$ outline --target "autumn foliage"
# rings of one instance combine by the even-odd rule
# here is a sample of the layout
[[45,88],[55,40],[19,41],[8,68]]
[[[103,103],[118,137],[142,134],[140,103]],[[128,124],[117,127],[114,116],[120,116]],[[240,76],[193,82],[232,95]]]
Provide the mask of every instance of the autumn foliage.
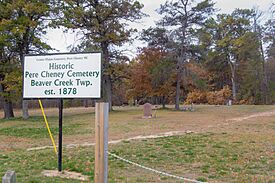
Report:
[[232,94],[231,90],[230,90],[229,86],[225,86],[224,88],[218,91],[212,91],[208,92],[200,91],[194,91],[189,93],[186,100],[186,104],[196,103],[197,104],[205,104],[220,105],[224,105],[230,98]]
[[206,96],[208,104],[222,105],[226,104],[226,103],[230,98],[232,94],[231,90],[230,90],[229,86],[225,86],[222,90],[218,91],[210,92],[207,93],[207,98]]
[[166,52],[160,49],[156,48],[143,48],[137,58],[132,62],[130,68],[131,68],[130,77],[128,84],[129,84],[129,89],[127,93],[128,98],[131,99],[131,98],[140,99],[149,98],[154,96],[157,97],[167,97],[173,90],[172,83],[173,85],[172,71],[171,67],[172,63],[165,59]]
[[200,91],[196,90],[198,91],[195,91],[188,93],[187,98],[185,102],[186,104],[190,104],[194,103],[199,104],[203,104],[207,103],[207,92]]

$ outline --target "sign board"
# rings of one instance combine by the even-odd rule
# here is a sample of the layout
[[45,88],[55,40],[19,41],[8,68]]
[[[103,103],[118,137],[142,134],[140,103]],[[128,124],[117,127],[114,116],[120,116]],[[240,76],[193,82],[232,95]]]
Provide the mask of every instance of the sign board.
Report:
[[37,55],[29,55],[25,56],[24,60],[23,83],[23,98],[27,99],[34,98],[100,98],[101,90],[101,53],[81,53],[73,54],[68,53],[68,54]]

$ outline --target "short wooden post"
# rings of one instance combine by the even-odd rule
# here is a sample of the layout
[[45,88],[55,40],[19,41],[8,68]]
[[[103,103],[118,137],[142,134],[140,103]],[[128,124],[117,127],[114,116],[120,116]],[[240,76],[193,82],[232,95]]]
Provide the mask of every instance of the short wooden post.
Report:
[[2,179],[2,183],[16,183],[16,176],[15,171],[7,171],[5,175],[4,175]]
[[95,172],[94,178],[94,182],[97,183],[107,183],[108,175],[108,153],[107,155],[108,149],[108,122],[109,104],[107,103],[96,103],[95,114],[95,168],[94,172]]

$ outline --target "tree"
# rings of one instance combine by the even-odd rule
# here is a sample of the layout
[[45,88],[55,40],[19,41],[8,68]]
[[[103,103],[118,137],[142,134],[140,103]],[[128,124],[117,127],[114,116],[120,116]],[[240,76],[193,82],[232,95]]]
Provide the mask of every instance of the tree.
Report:
[[162,27],[151,27],[142,31],[141,40],[147,42],[147,47],[142,49],[142,54],[146,54],[148,58],[155,59],[154,64],[150,70],[150,76],[151,80],[152,90],[151,96],[159,97],[163,107],[164,108],[168,100],[172,97],[174,97],[175,93],[174,86],[176,85],[175,80],[175,51],[176,53],[175,47],[175,43],[171,36],[171,32],[166,29]]
[[18,68],[20,68],[20,64],[18,62],[16,55],[13,51],[15,48],[15,42],[13,38],[12,29],[12,21],[11,19],[12,13],[7,7],[10,1],[0,1],[0,13],[1,11],[0,18],[0,100],[1,98],[3,103],[4,109],[4,118],[10,118],[14,117],[13,108],[12,102],[20,96],[21,86],[20,88],[21,74],[20,69],[18,73]]
[[[15,73],[18,65],[16,62],[12,62],[12,58],[11,58],[5,53],[6,49],[3,44],[6,44],[2,42],[1,44],[0,42],[0,99],[2,99],[4,110],[4,118],[12,118],[14,117],[13,106],[12,104],[13,98],[16,98],[16,96],[11,96],[15,93],[12,87],[19,85],[13,85],[16,83],[11,82],[12,78],[14,78],[14,76],[19,76],[13,73]],[[0,40],[3,40],[2,33],[0,36]],[[15,81],[18,81],[18,78],[16,77]]]
[[240,100],[243,102],[256,104],[265,102],[266,93],[263,86],[265,75],[263,65],[264,65],[262,57],[261,38],[260,40],[258,30],[255,27],[255,22],[253,25],[254,12],[253,10],[243,9],[236,9],[230,14],[219,14],[216,19],[209,20],[205,29],[201,32],[200,41],[206,46],[203,50],[203,55],[205,55],[204,64],[211,74],[210,81],[213,90],[219,90],[227,85],[231,86],[232,90],[233,99],[237,101]]
[[[220,73],[219,76],[215,73],[214,75],[217,77],[224,78],[222,80],[221,88],[229,82],[223,83],[223,81],[229,81],[226,79],[229,75],[220,75],[228,72],[227,68],[229,68],[230,77],[233,95],[233,99],[236,100],[237,94],[237,74],[238,66],[242,63],[240,62],[248,59],[254,57],[255,55],[252,56],[250,51],[254,50],[258,54],[258,44],[257,39],[255,41],[252,39],[257,37],[251,32],[251,28],[250,19],[252,14],[252,10],[246,10],[236,9],[233,13],[229,15],[225,14],[219,14],[216,21],[213,19],[207,23],[211,24],[206,27],[211,30],[207,32],[211,33],[212,44],[211,42],[212,48],[210,47],[210,52],[207,57],[208,62],[207,63],[209,68],[216,69]],[[227,72],[221,73],[220,71],[222,69]],[[258,58],[257,54],[256,57]]]
[[3,84],[8,68],[9,55],[7,55],[8,47],[9,34],[5,31],[8,25],[9,24],[4,21],[9,15],[9,13],[5,11],[6,2],[2,1],[0,3],[0,13],[1,11],[0,18],[0,98],[2,99],[4,106],[4,118],[9,118],[14,117],[14,115],[11,101],[8,100],[6,94],[5,87]]
[[266,53],[269,53],[264,51],[264,41],[267,41],[269,39],[265,40],[264,40],[265,36],[268,31],[268,26],[270,19],[265,25],[261,25],[260,20],[258,19],[262,18],[263,13],[256,9],[257,8],[253,9],[253,16],[254,28],[254,32],[257,36],[257,37],[259,44],[259,50],[261,55],[262,71],[262,76],[261,87],[263,98],[263,103],[267,104],[270,103],[271,98],[270,94],[268,78],[267,73],[267,69],[266,65],[267,61],[266,58]]
[[275,70],[275,57],[271,57],[267,59],[267,64],[266,62],[267,68],[267,75],[270,89],[271,101],[272,104],[275,104],[275,74],[274,76]]
[[56,23],[60,26],[64,26],[69,29],[80,30],[83,34],[85,40],[89,40],[101,50],[103,54],[103,97],[105,101],[109,102],[110,110],[112,106],[112,86],[110,72],[110,65],[114,58],[114,51],[116,46],[120,46],[129,41],[131,34],[136,31],[133,29],[127,29],[127,22],[131,21],[135,21],[143,16],[141,9],[144,6],[137,1],[131,0],[80,0],[66,0],[61,2],[62,20]]
[[172,85],[175,83],[173,79],[174,73],[174,63],[170,59],[168,53],[159,48],[145,47],[140,52],[138,56],[131,62],[130,67],[131,71],[129,72],[130,76],[129,81],[129,86],[128,97],[139,100],[144,102],[150,100],[154,103],[160,103],[155,101],[161,101],[164,108],[168,98],[173,95],[174,91]]
[[[12,46],[12,50],[10,50],[15,56],[19,57],[20,62],[23,67],[23,60],[25,54],[34,53],[38,53],[45,52],[51,48],[46,43],[41,40],[41,36],[46,33],[45,29],[47,25],[44,21],[51,15],[51,1],[39,0],[34,1],[20,0],[15,1],[6,1],[2,4],[5,11],[8,15],[3,21],[5,22],[9,22],[9,26],[4,30],[9,33]],[[22,105],[23,118],[26,119],[29,117],[28,110],[28,105],[27,101],[23,100]]]
[[275,5],[274,2],[270,8],[271,16],[267,22],[265,23],[264,30],[265,30],[263,40],[267,46],[266,57],[267,57],[266,61],[267,79],[272,103],[275,103],[275,79],[274,75],[275,71],[275,21],[274,17],[275,13]]
[[165,56],[162,57],[164,58],[159,59],[158,63],[151,69],[151,75],[152,79],[151,83],[153,87],[153,96],[160,97],[161,99],[162,106],[164,109],[167,102],[167,99],[174,94],[173,86],[174,80],[173,75],[174,77],[174,66],[175,64],[171,61],[171,57]]
[[236,79],[237,81],[236,74],[237,67],[239,60],[236,52],[238,51],[238,44],[242,38],[250,28],[249,26],[250,26],[249,16],[251,16],[251,11],[247,10],[240,10],[236,9],[231,15],[219,15],[218,18],[219,34],[220,38],[217,42],[217,47],[218,45],[221,49],[225,57],[225,59],[230,68],[231,73],[232,91],[233,95],[233,99],[236,100],[237,92]]
[[172,39],[171,40],[170,32],[165,29],[166,28],[156,27],[151,27],[147,29],[143,29],[142,33],[141,34],[140,40],[144,41],[147,43],[147,47],[152,48],[156,48],[165,51],[172,51],[174,43]]
[[151,83],[151,78],[149,70],[153,68],[155,64],[155,61],[157,61],[159,57],[155,57],[157,56],[155,54],[152,58],[151,50],[149,49],[144,48],[141,52],[134,60],[130,62],[130,69],[129,88],[127,95],[128,95],[128,98],[140,99],[145,100],[148,98],[152,96],[152,91],[153,89]]
[[270,8],[271,16],[267,21],[265,24],[264,29],[263,41],[267,44],[267,55],[269,58],[273,57],[274,59],[275,55],[275,18],[274,20],[275,12],[275,4],[273,3]]
[[173,28],[173,33],[174,39],[177,44],[176,48],[177,58],[177,67],[176,87],[175,108],[177,110],[179,110],[180,94],[180,86],[182,77],[182,73],[184,69],[184,63],[186,63],[189,58],[190,48],[193,43],[193,41],[195,30],[203,26],[209,15],[211,15],[214,11],[213,7],[214,3],[210,0],[204,0],[194,4],[192,0],[180,0],[176,1],[168,1],[159,8],[159,13],[164,16],[158,25],[166,27]]
[[1,75],[2,80],[0,80],[0,96],[3,100],[4,108],[4,118],[12,118],[14,117],[13,108],[13,102],[14,102],[19,98],[20,98],[22,91],[22,73],[18,61],[8,60],[4,65],[4,67],[1,63],[0,65],[3,66],[0,72],[1,74],[3,70],[5,74],[4,76],[4,80]]

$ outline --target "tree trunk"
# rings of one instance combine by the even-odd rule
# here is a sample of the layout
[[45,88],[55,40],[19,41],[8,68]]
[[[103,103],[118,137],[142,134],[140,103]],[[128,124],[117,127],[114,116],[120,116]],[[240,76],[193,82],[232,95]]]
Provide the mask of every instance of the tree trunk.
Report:
[[[13,118],[14,116],[13,108],[12,103],[13,102],[9,101],[3,97],[1,97],[3,102],[4,112],[4,119],[6,119]],[[3,93],[4,92],[4,88],[2,84],[0,84],[0,93]]]
[[232,86],[232,90],[233,100],[236,101],[236,87],[235,76],[233,77],[231,77]]
[[4,106],[4,118],[6,119],[13,118],[14,117],[13,106],[11,101],[7,101],[5,99],[3,104]]
[[179,105],[180,101],[180,86],[181,74],[178,70],[176,84],[176,90],[175,105],[175,109],[178,110],[180,109]]
[[162,99],[162,108],[165,108],[166,100],[165,96],[163,96]]
[[29,118],[28,107],[28,101],[26,100],[22,100],[22,115],[23,119],[28,119]]
[[109,60],[109,56],[108,43],[104,42],[101,43],[101,47],[103,54],[103,88],[103,98],[104,102],[108,102],[109,104],[109,110],[112,111],[112,88],[111,77],[109,73],[108,73],[110,66]]
[[263,76],[263,90],[264,100],[264,104],[266,104],[270,103],[269,94],[269,89],[267,75],[265,60],[264,51],[261,39],[260,41],[260,48],[262,60]]
[[263,96],[262,97],[262,102],[265,104],[269,104],[271,100],[270,97],[269,85],[267,77],[267,73],[265,63],[265,56],[263,46],[263,33],[261,28],[258,27],[260,27],[257,21],[262,15],[263,14],[259,13],[256,9],[256,13],[258,13],[254,15],[254,31],[257,35],[260,46],[259,49],[260,49],[262,64],[262,68],[263,74],[262,72],[261,89],[262,90],[261,92]]
[[[187,18],[186,17],[182,31],[182,35],[181,42],[182,46],[180,50],[180,54],[177,60],[177,70],[176,87],[176,91],[175,104],[175,108],[176,110],[180,110],[180,90],[182,69],[184,61],[186,61],[186,49],[185,45],[186,33],[187,22]],[[186,10],[185,8],[185,13],[187,13]],[[185,6],[186,8],[186,5]]]
[[185,60],[185,46],[181,51],[181,55],[178,59],[177,65],[177,69],[176,86],[176,91],[175,104],[175,108],[176,110],[180,110],[180,88],[182,76],[183,66],[183,64]]
[[105,100],[109,103],[109,107],[110,111],[114,110],[112,108],[112,85],[110,76],[108,74],[106,81],[106,85],[105,85],[107,97],[107,100]]
[[89,104],[88,106],[88,99],[84,99],[83,103],[85,108],[88,108]]
[[231,75],[232,89],[233,100],[236,101],[237,90],[236,87],[236,61],[235,63],[231,61],[229,61],[229,63],[231,71]]

